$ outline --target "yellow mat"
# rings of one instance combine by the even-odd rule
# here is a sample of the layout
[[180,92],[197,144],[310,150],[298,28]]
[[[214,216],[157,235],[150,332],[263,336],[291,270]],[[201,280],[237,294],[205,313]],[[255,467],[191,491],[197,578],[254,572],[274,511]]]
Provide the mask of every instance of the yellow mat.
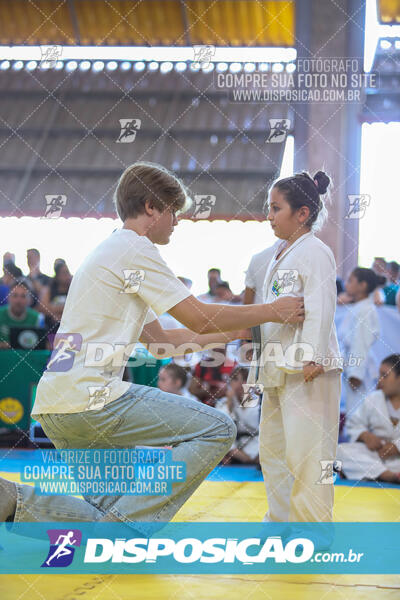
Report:
[[[208,575],[105,575],[100,576],[72,575],[0,575],[0,600],[198,600],[367,600],[400,600],[400,575],[226,575],[222,576]],[[174,521],[261,521],[266,509],[264,484],[260,482],[223,482],[205,481],[177,514]],[[335,490],[335,520],[340,521],[397,521],[400,516],[400,489],[386,489],[337,486]],[[16,474],[0,473],[11,480],[18,481],[20,477]]]

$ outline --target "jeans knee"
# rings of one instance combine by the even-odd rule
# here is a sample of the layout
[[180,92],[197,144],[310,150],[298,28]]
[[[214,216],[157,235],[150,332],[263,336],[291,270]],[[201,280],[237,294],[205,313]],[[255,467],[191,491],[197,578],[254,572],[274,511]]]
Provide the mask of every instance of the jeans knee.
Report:
[[225,416],[226,430],[226,434],[229,439],[230,444],[231,444],[236,440],[237,432],[237,427],[235,423],[232,419],[232,418],[227,415]]

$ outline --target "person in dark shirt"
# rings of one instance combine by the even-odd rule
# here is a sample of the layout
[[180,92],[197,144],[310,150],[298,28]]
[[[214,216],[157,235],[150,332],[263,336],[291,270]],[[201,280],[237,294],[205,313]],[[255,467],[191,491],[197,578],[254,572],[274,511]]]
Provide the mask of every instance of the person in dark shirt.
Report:
[[46,326],[48,329],[49,333],[56,333],[60,323],[68,291],[72,280],[72,276],[66,264],[61,262],[55,266],[55,276],[50,281],[49,285],[43,287],[43,290],[40,297],[40,305],[46,317]]
[[40,252],[35,248],[27,249],[27,262],[29,269],[29,273],[27,278],[31,283],[33,288],[31,298],[31,308],[38,310],[40,310],[40,296],[44,286],[49,285],[51,281],[51,278],[40,271]]

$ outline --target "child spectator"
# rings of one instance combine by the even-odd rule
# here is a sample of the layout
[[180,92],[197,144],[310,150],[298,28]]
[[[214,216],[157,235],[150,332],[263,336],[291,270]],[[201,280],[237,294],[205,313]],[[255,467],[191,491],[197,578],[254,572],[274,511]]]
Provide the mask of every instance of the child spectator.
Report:
[[217,400],[225,396],[227,392],[227,385],[231,372],[236,365],[232,360],[227,357],[227,350],[226,346],[222,346],[207,352],[199,363],[195,366],[193,376],[189,388],[189,392],[202,402],[214,407]]
[[349,443],[339,444],[337,457],[342,463],[342,471],[348,479],[368,479],[400,483],[400,354],[394,354],[385,358],[380,365],[378,389],[367,396],[364,402],[349,418],[347,424],[347,430],[350,437]]
[[377,376],[377,368],[370,354],[371,347],[378,338],[380,329],[376,308],[373,301],[372,294],[382,281],[382,277],[377,275],[372,269],[356,267],[350,275],[346,283],[346,292],[352,301],[347,306],[347,312],[341,324],[338,334],[343,346],[344,362],[344,376],[346,399],[346,413],[349,414],[361,404],[366,394],[375,387],[374,383]]
[[242,406],[244,391],[243,384],[247,381],[248,371],[245,367],[236,367],[231,375],[231,380],[227,390],[227,396],[217,401],[215,407],[229,415],[235,422],[237,429],[237,437],[230,450],[223,460],[224,465],[232,460],[247,464],[254,464],[259,465],[259,436],[260,406],[252,407],[246,407]]
[[187,379],[188,379],[186,370],[182,367],[174,363],[169,363],[161,368],[158,375],[158,388],[165,392],[171,393],[182,396],[196,399],[186,390]]

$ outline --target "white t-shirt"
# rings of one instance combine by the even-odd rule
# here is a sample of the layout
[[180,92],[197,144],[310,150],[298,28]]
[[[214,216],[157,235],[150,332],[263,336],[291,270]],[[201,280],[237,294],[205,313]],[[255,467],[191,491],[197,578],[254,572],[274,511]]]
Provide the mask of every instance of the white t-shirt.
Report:
[[268,265],[273,258],[277,247],[281,242],[280,238],[271,246],[254,255],[251,259],[249,266],[246,272],[245,282],[245,286],[254,290],[255,291],[254,304],[263,304],[263,285]]
[[68,293],[62,318],[55,342],[55,347],[46,370],[39,381],[32,415],[43,413],[71,413],[100,408],[124,394],[130,388],[130,383],[121,381],[125,366],[141,334],[144,325],[152,321],[189,296],[191,292],[171,271],[152,242],[145,236],[140,236],[130,229],[121,229],[114,232],[89,254],[74,276]]

